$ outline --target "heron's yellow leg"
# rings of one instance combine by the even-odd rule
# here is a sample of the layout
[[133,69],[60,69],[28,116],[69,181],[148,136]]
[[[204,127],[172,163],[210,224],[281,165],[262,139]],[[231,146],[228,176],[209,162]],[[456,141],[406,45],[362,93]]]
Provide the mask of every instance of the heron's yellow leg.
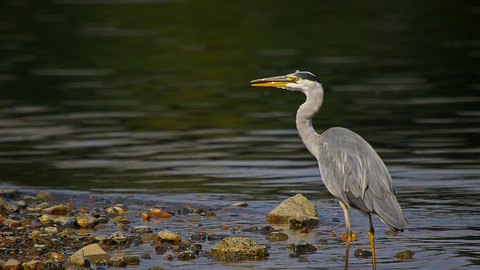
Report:
[[346,230],[346,237],[347,243],[345,261],[345,270],[348,270],[348,266],[349,254],[350,243],[352,239],[351,225],[350,224],[347,206],[343,202],[339,200],[339,202],[343,210],[344,214]]
[[374,237],[374,228],[372,223],[371,214],[372,213],[368,213],[369,219],[370,228],[368,233],[370,240],[371,250],[372,252],[372,256],[373,270],[376,270],[375,254]]

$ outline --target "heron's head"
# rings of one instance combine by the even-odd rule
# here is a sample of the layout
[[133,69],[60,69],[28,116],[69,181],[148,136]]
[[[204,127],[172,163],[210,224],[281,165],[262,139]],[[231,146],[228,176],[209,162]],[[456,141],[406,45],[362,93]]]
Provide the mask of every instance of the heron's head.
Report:
[[312,90],[321,89],[321,82],[311,73],[307,71],[298,71],[298,69],[295,73],[284,75],[286,76],[281,76],[257,79],[250,82],[252,86],[265,87],[275,87],[285,89],[292,91],[301,91],[306,93]]

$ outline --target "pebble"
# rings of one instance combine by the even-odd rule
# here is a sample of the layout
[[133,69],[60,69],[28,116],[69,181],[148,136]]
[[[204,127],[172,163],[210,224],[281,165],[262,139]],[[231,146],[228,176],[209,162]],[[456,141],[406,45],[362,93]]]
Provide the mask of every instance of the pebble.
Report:
[[256,260],[268,257],[269,254],[265,246],[260,246],[253,240],[249,238],[243,237],[227,237],[220,242],[213,246],[210,253],[212,257],[214,257],[221,261],[233,261],[252,260]]
[[289,239],[287,238],[289,238],[287,234],[280,232],[272,232],[267,235],[266,235],[265,239],[271,242],[284,241]]
[[404,250],[406,251],[399,252],[394,255],[395,258],[402,260],[407,260],[412,258],[414,254],[414,252],[410,250]]
[[184,261],[193,260],[191,259],[196,259],[197,257],[197,255],[193,252],[189,250],[187,251],[181,252],[179,255],[179,260]]
[[287,247],[291,249],[293,249],[294,253],[289,256],[293,257],[299,257],[299,256],[304,254],[311,253],[317,250],[314,246],[310,244],[305,240],[300,240],[298,241],[292,245],[288,245]]
[[147,233],[151,233],[153,232],[151,228],[147,226],[135,226],[137,227],[133,227],[130,232],[133,233],[137,233],[142,234]]
[[368,250],[358,249],[357,248],[354,252],[354,257],[359,258],[368,258],[372,257],[372,252]]
[[159,232],[156,237],[158,241],[162,243],[165,242],[170,243],[174,245],[179,244],[177,243],[181,242],[181,238],[178,236],[179,235],[168,230],[163,230]]

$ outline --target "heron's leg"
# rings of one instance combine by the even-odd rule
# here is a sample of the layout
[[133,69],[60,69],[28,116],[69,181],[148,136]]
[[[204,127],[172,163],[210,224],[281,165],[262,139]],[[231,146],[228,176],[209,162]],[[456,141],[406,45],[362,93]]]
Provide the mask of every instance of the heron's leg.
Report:
[[372,256],[373,270],[376,270],[375,255],[374,237],[374,228],[372,223],[371,214],[372,213],[368,213],[369,218],[369,222],[370,228],[368,233],[370,240],[371,249],[372,253]]
[[347,243],[345,261],[345,270],[348,270],[349,250],[352,237],[351,227],[349,219],[348,210],[346,204],[339,200],[339,202],[343,210],[344,214],[346,230],[346,235]]

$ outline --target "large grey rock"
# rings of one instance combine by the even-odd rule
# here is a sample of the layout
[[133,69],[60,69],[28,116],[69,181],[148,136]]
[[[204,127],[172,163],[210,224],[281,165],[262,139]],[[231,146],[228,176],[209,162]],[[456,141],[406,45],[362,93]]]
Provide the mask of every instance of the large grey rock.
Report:
[[260,246],[253,240],[248,238],[242,237],[227,237],[215,245],[211,250],[210,254],[219,260],[224,261],[230,261],[253,260],[258,260],[270,256],[265,246]]
[[295,226],[313,226],[318,224],[319,220],[317,217],[317,213],[316,206],[301,194],[298,194],[294,196],[285,200],[268,214],[266,218],[266,221],[271,224],[276,224],[289,223]]

